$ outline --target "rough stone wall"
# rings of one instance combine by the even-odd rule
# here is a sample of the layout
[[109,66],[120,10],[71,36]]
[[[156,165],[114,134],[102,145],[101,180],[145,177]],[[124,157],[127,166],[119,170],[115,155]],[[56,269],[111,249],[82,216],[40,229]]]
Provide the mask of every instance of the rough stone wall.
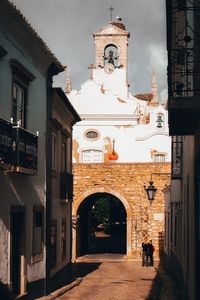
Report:
[[0,255],[0,281],[1,281],[6,284],[8,283],[8,279],[7,275],[8,267],[8,231],[6,227],[3,222],[3,221],[0,220],[0,250],[1,248]]
[[[164,195],[162,191],[165,186],[169,183],[170,177],[170,163],[135,163],[131,164],[121,163],[109,163],[105,164],[76,164],[73,166],[74,182],[74,192],[73,213],[76,213],[80,204],[87,196],[95,193],[96,192],[107,192],[118,196],[118,199],[127,203],[126,207],[127,215],[127,221],[131,222],[130,240],[132,257],[139,257],[141,250],[141,243],[145,238],[152,239],[156,249],[156,255],[159,254],[163,247],[164,219]],[[148,186],[151,179],[152,179],[157,190],[155,199],[151,205],[147,198],[146,192],[144,189],[144,185]]]

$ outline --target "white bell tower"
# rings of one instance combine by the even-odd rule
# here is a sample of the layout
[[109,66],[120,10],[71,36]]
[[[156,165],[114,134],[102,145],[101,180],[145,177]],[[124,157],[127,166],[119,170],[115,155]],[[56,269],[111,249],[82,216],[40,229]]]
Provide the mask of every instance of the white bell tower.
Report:
[[122,22],[120,17],[116,21],[112,21],[106,26],[94,33],[93,33],[95,49],[95,65],[93,71],[93,75],[94,79],[97,83],[101,84],[104,90],[110,90],[111,93],[117,94],[126,99],[128,95],[128,80],[127,76],[128,58],[128,40],[130,33],[126,31],[125,25]]

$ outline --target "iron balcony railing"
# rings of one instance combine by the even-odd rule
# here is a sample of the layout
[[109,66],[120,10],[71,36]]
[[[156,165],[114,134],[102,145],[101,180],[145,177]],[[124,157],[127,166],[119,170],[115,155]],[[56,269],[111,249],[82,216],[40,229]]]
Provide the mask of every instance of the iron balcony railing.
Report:
[[34,172],[33,173],[37,171],[38,149],[38,136],[33,134],[30,132],[20,127],[13,126],[12,130],[13,142],[13,166],[15,167],[15,171],[24,172],[30,173]]
[[9,122],[0,118],[0,168],[2,169],[6,169],[10,167],[12,163],[12,124]]
[[1,118],[0,119],[0,169],[5,170],[30,174],[36,174],[37,170],[38,150],[38,136],[22,128],[17,126],[13,126],[13,124]]
[[169,97],[176,99],[186,99],[190,100],[194,97],[199,96],[200,92],[200,87],[199,83],[200,75],[200,41],[199,37],[200,31],[200,0],[166,0],[167,16],[167,39],[168,61],[168,75]]

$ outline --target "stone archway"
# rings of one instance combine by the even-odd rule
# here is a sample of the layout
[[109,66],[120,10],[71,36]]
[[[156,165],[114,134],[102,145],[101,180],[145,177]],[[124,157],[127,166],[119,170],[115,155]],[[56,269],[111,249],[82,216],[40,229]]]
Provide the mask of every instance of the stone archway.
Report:
[[89,197],[95,194],[109,194],[117,198],[123,205],[126,212],[126,256],[127,258],[131,258],[132,233],[132,211],[130,206],[127,200],[121,195],[117,192],[109,188],[101,187],[99,188],[94,188],[86,191],[73,203],[72,210],[73,227],[72,234],[72,260],[75,261],[77,257],[77,226],[79,217],[78,212],[79,208],[84,201]]

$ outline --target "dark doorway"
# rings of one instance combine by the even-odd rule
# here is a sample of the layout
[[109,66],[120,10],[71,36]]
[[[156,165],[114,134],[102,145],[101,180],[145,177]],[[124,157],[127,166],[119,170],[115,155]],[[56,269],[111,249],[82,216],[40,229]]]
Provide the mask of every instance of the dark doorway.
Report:
[[86,198],[81,204],[78,210],[79,220],[77,232],[77,256],[86,254],[101,253],[115,253],[126,254],[126,211],[123,204],[119,199],[112,195],[107,193],[96,193]]
[[21,284],[22,272],[22,257],[24,254],[24,220],[25,212],[23,211],[16,211],[16,209],[13,210],[15,211],[11,211],[11,274],[12,290],[14,295],[19,295],[21,292],[22,282]]

